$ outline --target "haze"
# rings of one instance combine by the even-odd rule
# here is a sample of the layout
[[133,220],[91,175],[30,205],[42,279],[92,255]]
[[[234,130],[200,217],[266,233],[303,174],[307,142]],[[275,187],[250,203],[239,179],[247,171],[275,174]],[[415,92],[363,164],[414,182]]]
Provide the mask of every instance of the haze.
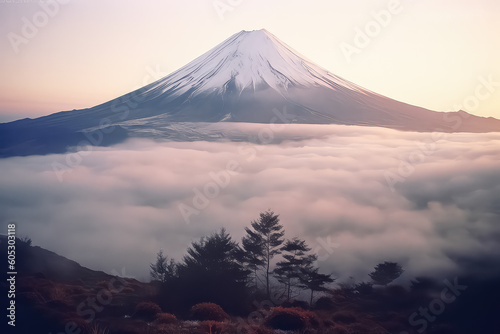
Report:
[[[0,160],[0,222],[17,221],[19,235],[30,235],[36,244],[75,260],[85,266],[110,272],[114,270],[148,280],[148,266],[160,248],[179,261],[189,243],[224,226],[239,241],[244,229],[260,212],[270,208],[279,213],[288,237],[304,237],[319,256],[322,270],[333,273],[342,280],[350,276],[365,280],[370,269],[381,261],[397,261],[406,268],[404,280],[426,273],[435,277],[467,272],[486,276],[495,272],[500,256],[500,227],[498,223],[500,212],[500,156],[498,152],[500,134],[441,134],[402,132],[387,129],[336,125],[282,125],[273,132],[273,141],[266,145],[243,142],[156,142],[137,139],[113,148],[95,148],[76,159],[73,154],[8,158]],[[229,181],[223,181],[207,204],[196,206],[193,201],[198,191],[204,193],[207,185],[214,182],[214,175],[226,174],[232,171]],[[246,132],[250,138],[272,125],[226,123],[219,126]],[[65,165],[72,160],[74,167],[54,171],[54,166]],[[187,215],[181,208],[190,208]]]

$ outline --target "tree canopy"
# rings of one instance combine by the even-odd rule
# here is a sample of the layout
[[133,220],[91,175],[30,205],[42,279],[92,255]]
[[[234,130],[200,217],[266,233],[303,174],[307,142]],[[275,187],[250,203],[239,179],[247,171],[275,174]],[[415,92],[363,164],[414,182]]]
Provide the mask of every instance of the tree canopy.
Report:
[[386,261],[375,266],[374,271],[369,274],[369,275],[375,285],[386,285],[390,283],[400,276],[404,271],[401,265],[395,262],[388,262]]

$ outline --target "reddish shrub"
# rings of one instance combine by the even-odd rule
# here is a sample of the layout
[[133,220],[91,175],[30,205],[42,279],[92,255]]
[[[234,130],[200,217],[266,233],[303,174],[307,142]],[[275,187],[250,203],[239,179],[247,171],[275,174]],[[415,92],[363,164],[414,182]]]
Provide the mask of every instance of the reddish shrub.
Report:
[[287,330],[300,330],[306,328],[308,324],[308,318],[305,313],[301,310],[297,308],[292,308],[274,307],[266,320],[267,325],[274,329]]
[[309,327],[315,328],[316,329],[320,327],[321,321],[317,314],[311,311],[305,311],[303,312],[307,318],[309,325]]
[[223,321],[229,319],[229,315],[218,305],[214,303],[201,303],[194,305],[191,309],[192,319],[202,321],[208,320],[219,321]]
[[149,319],[153,319],[157,314],[162,312],[161,308],[155,303],[151,302],[141,302],[136,306],[134,316],[137,317],[145,318]]
[[177,321],[177,319],[175,315],[168,313],[158,313],[156,316],[155,322],[158,324],[175,324]]

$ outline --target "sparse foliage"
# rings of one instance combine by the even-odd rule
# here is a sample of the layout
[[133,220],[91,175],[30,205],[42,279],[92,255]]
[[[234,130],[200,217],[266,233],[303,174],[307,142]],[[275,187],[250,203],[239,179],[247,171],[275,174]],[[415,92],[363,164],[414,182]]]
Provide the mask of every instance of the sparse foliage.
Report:
[[281,253],[280,247],[284,241],[283,237],[285,232],[282,225],[279,222],[279,215],[275,215],[273,211],[261,212],[259,220],[253,221],[251,224],[252,229],[248,228],[244,228],[247,234],[242,240],[244,250],[245,250],[247,262],[256,273],[257,268],[263,268],[265,277],[267,298],[270,298],[271,293],[270,288],[271,264],[272,259],[277,255]]
[[312,267],[312,265],[308,267],[301,270],[300,282],[302,287],[311,291],[310,298],[310,305],[312,306],[313,302],[314,292],[325,291],[329,290],[324,286],[328,283],[334,282],[334,279],[328,274],[323,274],[319,273],[319,268]]
[[274,271],[275,276],[279,282],[285,285],[286,291],[287,301],[290,300],[291,296],[292,287],[298,283],[302,270],[310,267],[317,258],[316,255],[306,254],[312,249],[307,246],[306,241],[295,238],[292,240],[287,240],[284,246],[280,250],[284,253],[283,256],[284,260],[278,262]]
[[256,291],[258,288],[258,270],[266,264],[264,260],[265,256],[264,251],[264,240],[262,235],[248,228],[245,228],[246,234],[242,239],[242,247],[238,249],[237,253],[236,253],[240,262],[244,263],[247,268],[252,271],[254,284]]

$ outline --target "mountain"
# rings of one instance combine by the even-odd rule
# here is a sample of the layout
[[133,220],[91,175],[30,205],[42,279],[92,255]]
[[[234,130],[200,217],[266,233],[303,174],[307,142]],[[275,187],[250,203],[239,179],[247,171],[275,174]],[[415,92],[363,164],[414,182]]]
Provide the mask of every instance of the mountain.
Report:
[[[31,276],[35,275],[44,277],[48,279],[72,282],[81,280],[96,281],[109,280],[112,276],[101,271],[95,271],[82,266],[76,262],[68,259],[53,252],[38,246],[34,246],[18,239],[16,241],[16,257],[17,255],[16,267],[19,275],[26,276]],[[0,235],[0,249],[7,249],[8,240],[6,235]]]
[[[108,333],[130,333],[124,327],[133,328],[125,315],[132,315],[137,304],[145,300],[158,291],[155,283],[144,283],[132,278],[120,277],[89,269],[74,261],[38,246],[33,246],[16,238],[16,253],[15,298],[4,298],[3,308],[10,307],[10,301],[15,300],[15,328],[6,323],[12,319],[8,310],[7,320],[0,325],[0,333],[97,333],[89,330],[96,324],[91,320],[98,319],[95,323],[104,323],[114,330]],[[3,280],[0,284],[7,297],[7,291],[12,291],[13,287],[7,279],[13,277],[4,271],[0,276]],[[7,255],[7,236],[0,234],[0,247]],[[144,333],[148,331],[146,322],[140,331],[136,331],[131,333]]]
[[[162,137],[166,128],[167,138],[175,138],[175,123],[189,123],[189,127],[196,127],[198,122],[244,122],[259,123],[282,122],[312,124],[336,124],[374,126],[413,131],[474,132],[500,131],[500,120],[473,116],[462,111],[445,113],[433,111],[403,103],[372,92],[333,74],[309,61],[266,30],[240,31],[209,51],[168,76],[130,93],[92,108],[61,112],[35,119],[25,119],[0,125],[0,156],[21,155],[64,152],[68,148],[90,138],[93,145],[110,145],[131,137]],[[276,116],[275,109],[285,110],[288,116],[284,119]]]

